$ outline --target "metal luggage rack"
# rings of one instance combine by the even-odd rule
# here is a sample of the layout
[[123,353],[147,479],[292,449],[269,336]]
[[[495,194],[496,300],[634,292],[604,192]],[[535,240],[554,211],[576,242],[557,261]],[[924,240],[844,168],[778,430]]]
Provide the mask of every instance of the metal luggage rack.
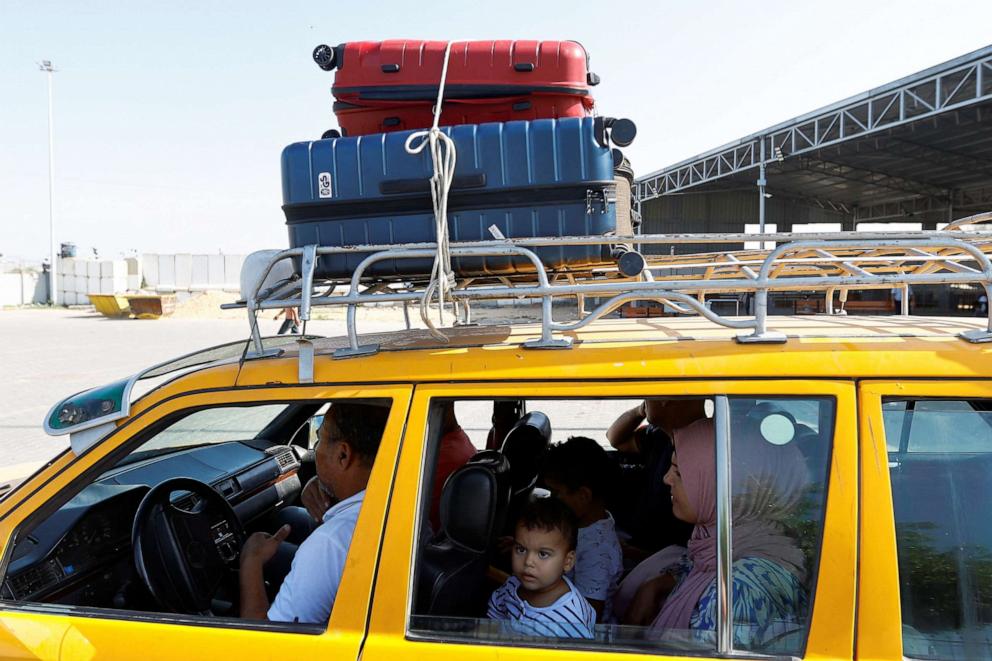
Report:
[[[849,290],[903,289],[901,314],[908,315],[908,288],[915,285],[978,284],[992,302],[992,231],[976,231],[980,223],[992,220],[992,211],[953,222],[943,230],[893,233],[847,232],[816,234],[695,234],[542,238],[450,243],[450,257],[510,257],[531,262],[533,274],[458,278],[448,295],[454,308],[456,326],[471,323],[471,301],[529,298],[541,301],[541,337],[523,344],[529,348],[567,348],[571,341],[560,334],[577,330],[632,301],[655,301],[681,314],[697,314],[721,326],[746,331],[735,338],[742,343],[783,343],[787,337],[767,329],[768,295],[770,291],[823,291],[828,314],[835,314],[834,294],[839,292],[842,305]],[[349,347],[335,350],[335,359],[376,353],[378,345],[359,345],[356,317],[357,306],[376,303],[403,303],[409,329],[408,305],[432,296],[432,285],[425,282],[374,279],[364,275],[372,265],[385,260],[434,259],[436,248],[434,243],[332,247],[309,246],[285,250],[273,255],[257,280],[251,296],[223,308],[248,308],[255,356],[267,355],[255,319],[260,310],[298,307],[301,320],[308,321],[313,306],[346,306]],[[644,268],[636,275],[624,275],[615,264],[576,271],[547,271],[533,249],[541,247],[591,245],[615,246],[625,241],[638,247],[709,243],[742,243],[746,241],[778,242],[773,250],[717,252],[686,255],[644,255]],[[318,256],[369,252],[348,280],[315,278]],[[719,315],[706,305],[706,294],[753,294],[753,314],[736,317]],[[276,263],[296,258],[302,266],[293,276],[262,288]],[[552,316],[554,300],[577,299],[579,319],[557,323]],[[985,329],[960,334],[968,342],[992,342],[992,304]],[[307,362],[312,375],[312,345],[303,340],[300,347],[302,380]],[[585,297],[606,298],[590,311],[584,310]],[[340,285],[348,286],[345,294],[334,293]]]

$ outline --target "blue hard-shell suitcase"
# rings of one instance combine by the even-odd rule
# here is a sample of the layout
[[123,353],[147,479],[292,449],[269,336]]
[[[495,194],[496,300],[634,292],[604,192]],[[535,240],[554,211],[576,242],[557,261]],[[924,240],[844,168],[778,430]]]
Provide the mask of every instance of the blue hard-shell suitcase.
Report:
[[[612,156],[601,118],[571,118],[443,127],[457,147],[457,164],[448,204],[450,241],[493,240],[492,225],[506,238],[606,235],[617,230],[616,195]],[[433,170],[428,149],[416,155],[407,154],[404,146],[410,131],[294,143],[285,148],[282,155],[283,197],[291,246],[337,246],[431,242],[436,239],[429,183]],[[576,270],[611,261],[608,246],[557,246],[535,249],[546,268]],[[460,275],[509,275],[534,271],[528,260],[503,257],[453,258],[453,270]],[[413,278],[430,274],[432,260],[382,260],[365,274],[382,278]],[[316,275],[327,278],[348,278],[367,252],[320,257]]]

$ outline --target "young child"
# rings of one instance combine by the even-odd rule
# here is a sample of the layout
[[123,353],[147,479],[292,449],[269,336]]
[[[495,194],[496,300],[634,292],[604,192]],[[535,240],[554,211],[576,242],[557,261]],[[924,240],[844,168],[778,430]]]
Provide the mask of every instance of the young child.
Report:
[[574,565],[578,530],[574,516],[568,507],[554,498],[541,498],[527,505],[516,524],[511,554],[513,575],[490,596],[487,615],[490,619],[502,621],[511,631],[528,635],[559,638],[594,638],[595,611],[565,575]]
[[607,493],[612,484],[611,464],[605,450],[594,440],[586,437],[571,437],[565,442],[552,446],[546,458],[542,474],[544,483],[554,496],[567,505],[575,514],[579,527],[575,566],[568,576],[596,611],[599,622],[615,623],[611,600],[617,590],[623,570],[623,557],[613,518],[605,506]]

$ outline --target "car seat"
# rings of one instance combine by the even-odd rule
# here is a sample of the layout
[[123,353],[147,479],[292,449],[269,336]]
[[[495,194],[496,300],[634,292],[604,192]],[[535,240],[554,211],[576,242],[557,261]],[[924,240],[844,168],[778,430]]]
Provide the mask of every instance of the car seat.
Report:
[[444,484],[440,505],[441,530],[423,549],[419,571],[415,614],[422,615],[472,617],[482,615],[490,591],[486,579],[489,557],[497,532],[503,528],[510,494],[509,463],[499,452],[485,451],[478,454],[451,475]]
[[512,490],[509,508],[508,524],[512,526],[518,515],[529,500],[537,482],[542,465],[550,446],[552,429],[548,416],[541,411],[532,411],[523,416],[509,431],[502,445],[500,452],[509,462]]

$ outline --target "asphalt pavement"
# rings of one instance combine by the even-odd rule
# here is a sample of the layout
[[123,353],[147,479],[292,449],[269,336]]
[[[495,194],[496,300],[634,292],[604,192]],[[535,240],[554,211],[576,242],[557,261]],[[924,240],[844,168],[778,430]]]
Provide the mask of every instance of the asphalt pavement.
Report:
[[[247,318],[162,318],[157,320],[111,319],[86,309],[29,309],[0,310],[0,364],[3,376],[0,391],[0,483],[25,476],[68,447],[68,436],[50,437],[41,428],[44,417],[55,403],[70,395],[129,376],[145,368],[191,352],[248,337]],[[587,401],[533,402],[529,408],[545,410],[554,422],[554,440],[563,440],[571,435],[588,435],[605,444],[605,429],[616,416],[635,402],[613,401],[591,406]],[[464,401],[455,407],[462,425],[476,445],[482,447],[491,424],[491,403]],[[383,310],[381,315],[360,322],[360,332],[377,332],[402,328],[401,314]],[[341,320],[316,320],[309,323],[307,331],[328,337],[346,333]],[[262,334],[274,335],[281,322],[265,318],[260,321]]]
[[[27,473],[68,447],[68,436],[50,437],[43,431],[42,422],[49,409],[59,400],[80,391],[128,376],[144,368],[193,351],[249,337],[247,319],[192,319],[162,318],[157,320],[111,319],[84,309],[27,308],[0,311],[0,364],[3,376],[0,386],[0,479]],[[345,332],[341,321],[312,321],[307,331],[323,335],[339,335]],[[263,318],[261,322],[263,334],[275,334],[281,322]],[[381,330],[373,324],[363,324],[362,331]]]

